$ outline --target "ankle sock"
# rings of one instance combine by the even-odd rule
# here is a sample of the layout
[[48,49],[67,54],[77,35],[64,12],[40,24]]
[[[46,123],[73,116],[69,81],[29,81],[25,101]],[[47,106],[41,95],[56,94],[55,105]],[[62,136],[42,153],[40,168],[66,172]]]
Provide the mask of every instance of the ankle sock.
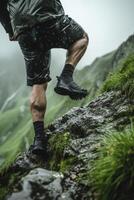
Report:
[[44,133],[44,121],[35,121],[37,122],[33,122],[34,129],[35,133],[35,137],[42,137]]
[[69,64],[65,64],[65,65],[62,71],[61,76],[65,78],[65,77],[70,78],[68,77],[72,78],[73,76],[74,69],[75,69],[73,65]]

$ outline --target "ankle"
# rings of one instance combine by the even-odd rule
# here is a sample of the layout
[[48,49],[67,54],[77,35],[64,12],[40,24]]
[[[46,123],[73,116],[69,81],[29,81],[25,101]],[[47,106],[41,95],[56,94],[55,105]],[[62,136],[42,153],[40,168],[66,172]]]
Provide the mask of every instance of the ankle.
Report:
[[35,134],[35,138],[42,138],[44,134],[44,121],[35,121],[37,122],[33,122],[34,130]]
[[65,64],[65,65],[62,71],[61,76],[64,77],[73,77],[74,70],[74,66],[70,64]]

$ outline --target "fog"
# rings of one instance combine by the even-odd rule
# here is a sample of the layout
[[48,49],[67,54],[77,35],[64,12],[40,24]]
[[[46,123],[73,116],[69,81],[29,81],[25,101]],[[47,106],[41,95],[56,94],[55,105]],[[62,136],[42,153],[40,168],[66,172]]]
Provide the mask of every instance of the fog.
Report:
[[[95,58],[114,50],[125,40],[126,40],[129,35],[133,34],[134,22],[134,0],[102,0],[104,1],[96,0],[61,0],[65,9],[66,13],[76,20],[85,30],[89,36],[89,46],[85,55],[78,66],[79,68],[92,62]],[[15,59],[16,55],[22,55],[18,46],[17,42],[8,42],[8,38],[3,29],[0,25],[0,59],[7,59],[11,57]],[[63,58],[61,60],[62,63],[65,56],[65,50],[54,50],[53,53],[55,59],[57,55]]]

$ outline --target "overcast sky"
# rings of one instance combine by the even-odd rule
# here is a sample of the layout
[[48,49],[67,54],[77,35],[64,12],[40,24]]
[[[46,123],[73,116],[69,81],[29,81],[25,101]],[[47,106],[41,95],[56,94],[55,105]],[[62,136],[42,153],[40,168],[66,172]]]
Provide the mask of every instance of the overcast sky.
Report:
[[[88,34],[90,40],[88,49],[86,53],[79,66],[85,65],[90,63],[97,57],[107,53],[117,48],[122,42],[128,38],[128,36],[134,33],[134,0],[61,0],[67,15],[68,14],[73,18],[79,23],[81,24]],[[9,42],[7,36],[4,31],[0,25],[0,59],[4,57],[5,58],[13,57],[16,53],[20,54],[20,51],[17,42]],[[65,51],[59,51],[59,53],[65,55]]]

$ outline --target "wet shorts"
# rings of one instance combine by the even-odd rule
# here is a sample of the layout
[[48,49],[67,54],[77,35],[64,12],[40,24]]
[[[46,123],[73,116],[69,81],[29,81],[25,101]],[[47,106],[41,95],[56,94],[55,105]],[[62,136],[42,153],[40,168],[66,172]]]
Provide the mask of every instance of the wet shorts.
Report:
[[82,27],[78,24],[71,18],[66,15],[61,18],[57,20],[45,23],[42,23],[28,30],[27,30],[18,37],[19,44],[23,53],[26,65],[27,83],[28,86],[32,86],[35,84],[40,84],[48,82],[51,80],[50,75],[50,71],[51,49],[54,48],[59,48],[68,49],[73,43],[82,38],[84,33],[85,33]]

